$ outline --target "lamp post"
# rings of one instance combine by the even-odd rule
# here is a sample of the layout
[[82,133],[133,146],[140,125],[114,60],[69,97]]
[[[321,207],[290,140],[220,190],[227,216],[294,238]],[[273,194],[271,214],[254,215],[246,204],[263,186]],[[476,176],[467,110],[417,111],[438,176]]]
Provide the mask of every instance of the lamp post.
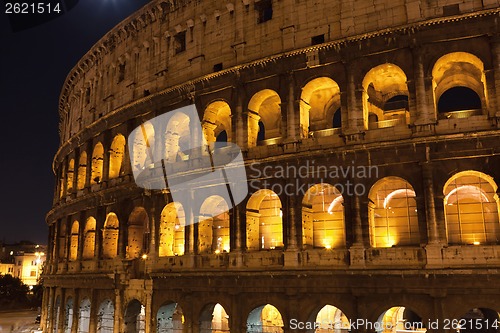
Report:
[[35,252],[36,260],[36,281],[38,281],[39,273],[40,266],[42,262],[41,257],[43,257],[45,255],[44,252]]

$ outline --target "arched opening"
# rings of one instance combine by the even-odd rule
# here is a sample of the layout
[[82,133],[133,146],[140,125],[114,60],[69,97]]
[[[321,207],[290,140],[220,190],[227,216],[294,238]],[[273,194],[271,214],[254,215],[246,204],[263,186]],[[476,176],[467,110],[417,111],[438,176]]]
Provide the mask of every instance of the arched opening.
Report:
[[91,177],[90,181],[92,185],[93,184],[100,183],[102,180],[103,164],[104,156],[104,149],[101,143],[100,142],[95,145],[92,156],[91,171]]
[[144,208],[140,207],[135,207],[129,217],[128,222],[128,235],[127,258],[139,258],[142,253],[146,253],[147,251],[149,240],[149,218],[147,213]]
[[[150,122],[146,122],[140,125],[140,130],[137,130],[134,135],[131,147],[132,152],[131,157],[131,161],[132,167],[134,174],[138,173],[144,169],[147,166],[153,162],[154,151],[155,145],[155,132],[153,126]],[[129,145],[130,143],[130,137],[129,139]]]
[[218,303],[214,305],[214,304],[206,306],[201,314],[200,319],[200,333],[219,333],[230,332],[229,327],[229,317],[223,306]]
[[73,261],[77,260],[78,255],[79,239],[79,223],[78,221],[74,221],[71,228],[70,247],[70,252],[69,261]]
[[323,183],[311,186],[306,193],[302,202],[302,223],[303,245],[329,249],[345,247],[345,234],[343,196],[333,185]]
[[279,96],[275,91],[268,89],[264,89],[253,95],[248,105],[248,147],[256,147],[260,130],[259,121],[262,121],[262,125],[266,130],[261,132],[261,141],[273,139],[272,143],[274,143],[282,136],[281,129],[281,100]]
[[57,296],[55,302],[54,306],[55,310],[54,312],[53,329],[53,333],[57,333],[57,331],[59,327],[60,316],[61,310],[61,300],[60,296]]
[[247,333],[255,333],[259,332],[274,333],[280,333],[284,332],[283,327],[284,326],[283,321],[281,314],[277,308],[272,305],[269,304],[258,307],[251,311],[247,319]]
[[67,179],[66,178],[67,184],[66,183],[67,193],[71,192],[73,190],[74,176],[74,159],[71,159],[68,164]]
[[467,118],[471,116],[482,114],[482,109],[486,107],[487,99],[486,81],[484,71],[484,66],[482,61],[474,55],[464,52],[454,52],[445,55],[438,59],[435,64],[432,71],[434,98],[436,108],[440,119],[453,118]]
[[342,311],[336,307],[331,305],[326,305],[320,309],[314,319],[315,320],[313,324],[315,329],[308,330],[308,332],[321,333],[333,332],[336,333],[344,333],[350,331],[350,324],[348,319]]
[[370,70],[365,76],[362,83],[363,89],[363,111],[365,124],[365,128],[369,129],[373,129],[397,126],[397,125],[409,123],[409,115],[408,98],[409,94],[407,84],[407,77],[401,68],[393,64],[387,63],[378,66]]
[[448,244],[498,244],[500,240],[500,226],[498,209],[499,205],[499,199],[496,192],[498,188],[492,177],[477,171],[465,171],[456,174],[449,179],[444,187],[444,197],[445,216],[448,240]]
[[185,215],[183,207],[180,203],[173,202],[166,205],[162,211],[160,223],[159,256],[161,257],[166,256],[183,255],[185,250]]
[[101,303],[98,311],[97,318],[97,333],[113,333],[114,327],[114,306],[112,300],[106,300]]
[[398,307],[393,307],[382,313],[379,317],[377,322],[376,331],[378,333],[393,333],[406,332],[410,333],[417,332],[426,332],[427,330],[423,322],[421,317],[411,310],[400,306],[396,306]]
[[261,141],[265,140],[265,127],[264,123],[260,120],[259,119],[258,125],[257,142],[261,142]]
[[335,128],[341,128],[342,124],[342,122],[341,109],[339,108],[335,111],[332,122],[332,127]]
[[458,327],[457,332],[464,333],[500,333],[500,313],[494,310],[487,308],[473,308],[463,315],[463,316],[458,322]]
[[78,323],[78,333],[89,333],[90,320],[91,304],[90,300],[87,298],[83,299],[80,304]]
[[180,306],[176,303],[170,303],[160,307],[157,313],[157,326],[156,333],[182,333],[184,328],[184,317],[183,312]]
[[67,231],[67,227],[65,222],[59,222],[59,226],[58,241],[57,245],[58,249],[58,257],[61,259],[65,258],[66,254],[66,243]]
[[66,301],[65,310],[65,314],[63,328],[63,332],[66,333],[71,333],[71,330],[73,322],[73,299],[69,297]]
[[200,211],[200,221],[198,224],[198,253],[215,253],[217,254],[230,251],[230,231],[229,210],[227,202],[221,196],[213,195],[206,199],[201,206]]
[[165,135],[165,158],[167,162],[172,162],[189,159],[189,151],[191,147],[190,119],[189,116],[181,112],[176,112],[169,120],[167,125]]
[[117,134],[113,140],[111,146],[109,153],[109,179],[116,178],[120,176],[124,154],[125,148],[125,138],[122,134]]
[[89,217],[85,223],[84,234],[83,250],[82,255],[82,259],[93,259],[94,255],[95,247],[95,241],[96,237],[95,233],[96,229],[96,222],[95,218],[91,217]]
[[[315,135],[320,131],[331,128],[331,124],[334,123],[334,115],[337,110],[340,110],[340,89],[337,83],[330,78],[326,77],[321,77],[309,81],[302,89],[300,100],[300,134],[302,138],[308,137],[310,131],[314,131]],[[337,124],[334,128],[340,128],[341,126]]]
[[77,188],[78,190],[82,190],[85,186],[86,182],[87,162],[87,155],[85,151],[82,151],[80,155],[79,162],[77,180]]
[[[206,107],[203,118],[202,125],[203,131],[207,142],[226,142],[231,141],[229,136],[227,135],[231,133],[231,110],[229,105],[224,101],[216,101],[211,103]],[[223,131],[224,135],[220,136]],[[224,138],[225,135],[225,141]]]
[[222,130],[216,137],[216,142],[219,143],[219,147],[225,146],[227,145],[223,144],[228,142],[228,134],[226,130]]
[[279,247],[283,247],[283,237],[282,208],[281,201],[277,194],[272,191],[267,189],[263,189],[258,191],[252,195],[248,202],[246,211],[247,223],[247,250],[274,249]]
[[116,257],[118,250],[119,225],[118,215],[112,212],[108,213],[104,224],[103,235],[103,246],[102,248],[103,258],[108,259]]
[[369,201],[368,205],[369,211],[370,233],[371,245],[374,247],[386,247],[406,245],[416,245],[420,244],[420,239],[415,192],[412,187],[406,180],[396,177],[386,177],[374,184],[369,193]]
[[124,324],[125,328],[124,333],[145,333],[145,307],[138,300],[134,299],[128,303],[127,307],[125,311],[124,320]]

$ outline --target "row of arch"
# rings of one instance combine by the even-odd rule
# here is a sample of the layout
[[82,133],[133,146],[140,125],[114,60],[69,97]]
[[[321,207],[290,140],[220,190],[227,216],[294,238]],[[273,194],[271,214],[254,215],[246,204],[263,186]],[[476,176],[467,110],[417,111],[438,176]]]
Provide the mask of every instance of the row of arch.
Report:
[[[319,307],[310,315],[307,322],[302,322],[295,319],[290,319],[288,325],[292,329],[298,329],[303,332],[320,333],[333,332],[338,333],[356,330],[356,326],[365,327],[370,331],[376,331],[377,333],[416,332],[425,333],[429,327],[429,322],[425,322],[417,313],[404,306],[395,306],[381,312],[376,322],[362,324],[355,319],[349,318],[338,307],[328,304]],[[57,333],[60,326],[59,320],[64,320],[62,333],[70,333],[73,325],[74,316],[78,314],[78,333],[90,333],[90,320],[92,315],[97,317],[96,333],[112,333],[115,325],[115,310],[113,302],[108,299],[100,303],[97,313],[92,313],[91,301],[87,298],[83,299],[76,310],[71,297],[66,300],[63,308],[60,297],[56,297],[55,305],[53,333]],[[269,332],[284,332],[285,323],[280,311],[273,304],[263,304],[253,309],[248,315],[246,321],[246,333]],[[482,324],[484,328],[478,331],[483,332],[496,332],[500,331],[499,324],[500,314],[494,310],[487,308],[474,308],[462,314],[452,328],[458,332],[476,332],[478,325]],[[156,326],[153,332],[160,333],[180,333],[184,331],[185,325],[185,316],[181,306],[177,303],[171,302],[162,304],[158,310],[155,317]],[[213,303],[205,306],[199,316],[199,331],[203,333],[217,333],[230,332],[231,321],[227,311],[220,303]],[[123,314],[123,329],[119,332],[130,333],[144,333],[146,325],[146,308],[139,300],[133,299],[127,305]]]
[[[435,109],[443,118],[456,117],[461,118],[479,114],[487,107],[487,93],[483,62],[475,55],[464,52],[455,52],[444,55],[436,61],[432,70],[432,88]],[[406,74],[398,65],[387,63],[373,68],[365,74],[362,84],[362,104],[364,129],[372,129],[410,123],[410,101]],[[299,103],[300,137],[306,138],[312,135],[319,136],[334,134],[346,120],[342,120],[341,97],[344,93],[336,82],[330,77],[319,77],[311,80],[303,86],[297,99]],[[192,133],[189,117],[178,111],[163,128],[156,128],[149,122],[144,123],[141,130],[136,133],[141,137],[133,138],[134,145],[130,158],[131,165],[134,172],[142,169],[152,163],[152,157],[159,148],[164,159],[170,162],[185,159]],[[250,99],[247,106],[246,128],[247,136],[245,144],[249,147],[276,142],[286,135],[286,126],[283,122],[282,99],[278,93],[271,89],[264,89],[254,94]],[[94,144],[91,159],[90,168],[87,168],[88,161],[86,151],[81,152],[77,161],[71,158],[62,174],[66,179],[61,186],[60,193],[69,192],[75,187],[79,190],[85,188],[88,171],[90,185],[101,182],[104,176],[103,165],[105,150],[101,142]],[[234,112],[226,101],[220,100],[213,102],[206,106],[201,116],[203,134],[207,142],[235,142],[232,117]],[[109,168],[107,178],[117,178],[123,170],[122,166],[125,149],[125,137],[119,133],[114,139],[109,149]],[[143,137],[147,138],[148,148],[144,144]],[[77,172],[76,185],[72,185]]]
[[[447,181],[443,189],[446,226],[449,244],[496,244],[500,241],[499,199],[497,193],[498,186],[491,177],[478,171],[466,171],[455,174]],[[372,186],[368,195],[368,211],[371,247],[384,247],[422,244],[421,229],[417,213],[417,195],[411,184],[402,178],[390,176],[381,179]],[[343,194],[335,187],[325,182],[310,187],[302,199],[302,244],[307,247],[324,248],[346,248],[346,226]],[[283,210],[280,197],[270,189],[262,189],[252,194],[246,205],[246,250],[274,249],[284,247],[284,231]],[[198,237],[196,250],[198,254],[230,252],[232,232],[228,202],[218,195],[212,195],[205,200],[196,214],[200,220],[196,225]],[[186,214],[182,205],[172,201],[162,209],[158,232],[158,253],[159,257],[183,255],[189,235],[186,231]],[[127,257],[136,258],[148,251],[149,217],[144,207],[136,207],[128,217],[127,226]],[[96,233],[96,219],[90,215],[82,228],[76,220],[72,222],[69,241],[69,260],[77,260],[80,239],[83,243],[81,259],[93,259],[95,255]],[[117,256],[120,230],[120,223],[116,213],[109,212],[102,228],[102,257],[106,259]],[[60,238],[61,253],[63,256],[66,233],[63,229]]]

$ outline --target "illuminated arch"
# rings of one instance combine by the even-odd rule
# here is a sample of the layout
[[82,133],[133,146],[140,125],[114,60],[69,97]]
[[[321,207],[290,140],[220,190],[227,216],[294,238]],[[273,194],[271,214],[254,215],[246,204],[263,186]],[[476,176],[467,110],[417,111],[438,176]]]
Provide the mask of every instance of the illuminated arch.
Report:
[[69,261],[73,261],[77,260],[78,256],[79,238],[79,223],[78,221],[74,221],[71,228],[70,246]]
[[90,299],[86,298],[81,301],[79,310],[78,327],[78,333],[89,333],[90,323],[91,308],[91,304]]
[[66,243],[67,231],[67,227],[65,222],[61,222],[59,225],[58,242],[57,246],[58,248],[58,257],[62,259],[63,258],[65,258],[66,252]]
[[184,328],[184,323],[185,321],[182,309],[177,303],[168,303],[161,306],[158,311],[156,316],[157,320],[157,324],[156,333],[182,333]]
[[427,330],[423,322],[421,317],[414,312],[407,308],[401,306],[397,306],[389,309],[383,312],[379,317],[377,322],[378,324],[376,328],[376,333],[395,333],[399,332],[418,333],[425,333]]
[[82,151],[80,155],[78,168],[77,183],[77,188],[78,190],[82,190],[85,186],[86,182],[87,162],[87,155],[85,151]]
[[332,332],[336,333],[347,332],[350,330],[350,324],[348,319],[342,311],[338,308],[334,306],[330,305],[326,305],[320,309],[315,317],[315,330],[310,330],[310,332],[319,333],[323,333]]
[[[435,105],[437,111],[449,111],[447,110],[439,110],[440,99],[455,88],[460,87],[472,90],[481,101],[480,109],[486,107],[487,98],[486,81],[484,71],[484,64],[478,57],[472,54],[464,52],[454,52],[445,55],[439,58],[434,65],[432,71],[434,99]],[[471,105],[464,105],[463,107],[457,106],[453,112],[439,113],[441,118],[457,117],[461,118],[475,115],[477,110],[468,110]],[[477,112],[481,115],[481,109]]]
[[374,184],[369,193],[369,211],[370,233],[371,245],[374,247],[390,247],[396,245],[419,245],[420,239],[415,192],[410,184],[405,180],[398,177],[386,177]]
[[253,147],[257,145],[257,139],[259,136],[259,121],[262,121],[263,126],[265,129],[265,133],[264,140],[280,138],[282,136],[281,129],[281,100],[278,94],[273,90],[265,89],[255,93],[249,102],[248,107],[248,146]]
[[169,119],[165,133],[165,159],[170,162],[174,162],[178,160],[182,160],[188,157],[189,151],[191,147],[191,141],[190,120],[189,116],[182,112],[177,112]]
[[153,158],[155,149],[155,131],[153,126],[150,122],[146,122],[140,125],[140,130],[136,131],[133,143],[131,161],[132,168],[134,172],[140,171],[153,162]]
[[92,156],[91,171],[91,178],[90,180],[91,184],[101,183],[102,179],[103,168],[104,150],[103,146],[100,142],[95,145]]
[[61,315],[61,297],[58,295],[56,298],[54,305],[54,309],[55,315],[54,313],[54,318],[53,323],[54,321],[53,332],[56,333],[59,326],[59,323]]
[[301,137],[306,138],[308,135],[309,131],[315,131],[327,129],[332,127],[335,112],[340,109],[340,89],[337,83],[330,78],[326,77],[321,77],[309,81],[302,89],[300,100],[300,129]]
[[266,304],[258,307],[251,311],[248,316],[247,321],[247,333],[268,332],[284,332],[283,327],[284,326],[282,317],[280,312],[277,308],[270,304]]
[[498,187],[493,178],[481,172],[469,170],[457,173],[450,178],[446,183],[443,190],[444,198],[445,216],[447,231],[448,243],[453,244],[479,244],[483,243],[492,244],[498,244],[500,240],[499,199],[496,192]]
[[74,176],[74,159],[70,159],[69,163],[68,164],[68,168],[66,180],[67,183],[66,184],[67,193],[69,193],[73,190]]
[[127,305],[124,316],[124,322],[125,328],[124,333],[145,333],[145,327],[146,323],[145,318],[145,306],[135,299],[132,299]]
[[332,185],[323,183],[311,186],[306,193],[302,202],[302,223],[303,245],[326,248],[339,248],[345,246],[345,237],[344,214],[343,198],[340,192]]
[[65,333],[71,333],[72,328],[74,311],[73,304],[73,300],[70,296],[66,301],[65,307],[63,331]]
[[185,213],[181,203],[173,202],[166,205],[163,209],[161,214],[159,240],[159,257],[167,256],[183,255],[185,250]]
[[200,318],[200,333],[216,333],[229,332],[229,317],[225,309],[221,304],[217,303],[218,304],[211,304],[206,306],[202,312]]
[[[365,127],[367,129],[390,127],[400,124],[407,124],[409,120],[408,98],[409,94],[407,84],[407,79],[406,75],[402,69],[396,65],[390,63],[386,63],[371,69],[365,76],[362,83],[363,89],[363,96],[362,96]],[[370,122],[370,120],[375,118],[376,115],[376,122]],[[371,119],[370,115],[374,115]]]
[[215,142],[220,133],[225,132],[227,136],[227,141],[230,142],[231,140],[231,111],[230,107],[227,102],[223,101],[216,101],[209,104],[205,109],[202,124],[203,131],[207,142]]
[[118,133],[113,140],[111,146],[109,153],[109,179],[111,179],[119,177],[122,166],[125,149],[125,145],[126,141],[124,136]]
[[148,215],[146,211],[143,207],[135,207],[129,217],[128,222],[128,235],[127,258],[138,258],[142,253],[147,252],[148,239],[149,235],[149,219]]
[[230,252],[230,232],[229,209],[227,202],[221,196],[213,195],[206,199],[201,206],[200,211],[201,218],[198,224],[198,253],[215,253]]
[[116,257],[118,250],[119,225],[118,215],[112,212],[108,213],[104,224],[103,235],[103,244],[102,248],[103,258],[108,259]]
[[99,307],[97,318],[97,333],[113,333],[114,327],[114,306],[112,300],[106,299],[108,300],[103,301]]
[[283,246],[283,234],[282,211],[281,201],[277,194],[270,190],[266,189],[262,189],[253,194],[248,201],[246,210],[247,230],[246,236],[247,238],[247,250],[272,249]]
[[94,256],[95,247],[96,233],[95,235],[96,229],[96,222],[95,218],[91,216],[86,220],[83,237],[84,236],[83,246],[82,259],[92,259]]

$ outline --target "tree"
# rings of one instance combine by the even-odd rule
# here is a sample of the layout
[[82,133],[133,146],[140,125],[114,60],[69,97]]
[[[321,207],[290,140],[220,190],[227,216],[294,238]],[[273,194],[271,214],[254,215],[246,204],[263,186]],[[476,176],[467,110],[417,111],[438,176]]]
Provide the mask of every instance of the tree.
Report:
[[29,289],[20,279],[8,274],[9,275],[0,275],[0,308],[10,308],[21,307],[25,306],[28,302],[28,295]]

